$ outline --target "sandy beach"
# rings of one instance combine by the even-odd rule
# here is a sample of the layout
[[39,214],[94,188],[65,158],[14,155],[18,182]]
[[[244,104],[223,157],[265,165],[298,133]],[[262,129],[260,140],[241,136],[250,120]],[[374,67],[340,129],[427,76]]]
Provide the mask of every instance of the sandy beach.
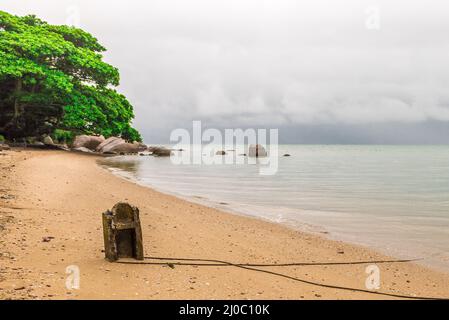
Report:
[[[107,262],[104,257],[101,213],[120,201],[125,201],[140,208],[145,256],[196,258],[224,260],[234,263],[350,262],[388,260],[392,259],[370,249],[327,239],[323,236],[309,234],[264,221],[227,213],[173,197],[119,178],[97,165],[98,157],[60,151],[35,151],[14,149],[0,152],[0,299],[395,299],[390,296],[325,287],[284,278],[271,274],[229,266],[217,267],[119,264]],[[402,263],[376,263],[380,270],[380,289],[375,291],[410,296],[449,298],[449,275],[410,262]],[[367,264],[270,267],[261,268],[316,283],[366,290]],[[66,289],[66,268],[72,265],[78,266],[81,274],[79,290]]]

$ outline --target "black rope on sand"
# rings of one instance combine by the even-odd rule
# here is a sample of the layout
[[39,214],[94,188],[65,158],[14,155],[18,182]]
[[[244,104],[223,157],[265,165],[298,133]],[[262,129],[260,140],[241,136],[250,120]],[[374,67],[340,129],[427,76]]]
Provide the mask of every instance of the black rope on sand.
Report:
[[[309,262],[287,263],[260,264],[250,263],[237,263],[231,264],[228,262],[217,260],[200,259],[186,258],[175,258],[153,257],[145,257],[145,259],[157,260],[182,261],[195,261],[210,262],[206,264],[197,264],[203,266],[207,265],[212,266],[238,266],[261,267],[275,267],[298,266],[321,266],[344,265],[373,264],[394,263],[398,263],[413,262],[418,261],[423,259],[415,259],[393,260],[384,260],[362,261],[338,262]],[[179,265],[192,265],[190,264],[183,264],[179,263]]]
[[272,271],[254,268],[254,266],[260,267],[293,266],[316,266],[339,265],[373,264],[386,263],[400,263],[417,261],[423,259],[393,260],[365,261],[353,262],[335,262],[313,263],[295,263],[273,264],[236,264],[221,260],[207,259],[179,258],[153,257],[145,257],[145,259],[154,260],[179,261],[198,261],[204,263],[158,262],[144,262],[122,261],[118,261],[115,263],[124,264],[159,265],[174,266],[174,265],[191,266],[214,266],[218,267],[227,266],[231,266],[247,270],[264,273],[281,277],[295,281],[311,285],[334,289],[358,292],[391,297],[399,298],[423,300],[443,300],[443,298],[412,296],[384,292],[367,290],[363,289],[324,284],[303,279]]

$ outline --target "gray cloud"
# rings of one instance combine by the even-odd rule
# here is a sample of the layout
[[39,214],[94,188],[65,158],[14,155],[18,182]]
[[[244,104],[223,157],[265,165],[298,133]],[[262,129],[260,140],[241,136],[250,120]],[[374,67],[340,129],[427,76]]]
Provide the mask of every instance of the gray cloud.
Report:
[[[225,1],[203,0],[105,1],[43,0],[39,1],[3,0],[0,6],[4,10],[19,14],[35,13],[52,23],[66,23],[73,11],[67,9],[73,6],[79,10],[81,26],[96,35],[109,50],[106,59],[121,69],[122,78],[120,90],[128,96],[136,110],[135,124],[144,134],[148,141],[168,139],[169,131],[177,127],[188,127],[191,120],[200,118],[210,126],[227,127],[248,126],[281,127],[288,142],[320,142],[311,133],[328,143],[335,137],[335,142],[373,142],[372,135],[377,131],[383,142],[398,142],[397,135],[383,127],[399,126],[402,133],[416,138],[399,140],[405,143],[449,143],[449,139],[439,138],[443,126],[449,121],[449,65],[447,61],[449,50],[449,4],[445,1],[395,1],[327,0],[309,1],[229,0]],[[379,9],[380,29],[372,30],[366,27],[367,9],[372,7]],[[326,130],[334,133],[325,138]],[[305,141],[299,134],[311,137]]]

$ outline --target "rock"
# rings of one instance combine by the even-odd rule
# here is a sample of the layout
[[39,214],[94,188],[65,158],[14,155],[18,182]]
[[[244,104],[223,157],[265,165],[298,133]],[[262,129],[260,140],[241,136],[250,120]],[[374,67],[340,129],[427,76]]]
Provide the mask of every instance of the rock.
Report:
[[68,151],[70,150],[66,144],[47,144],[40,142],[35,142],[35,143],[23,146],[24,147],[37,149],[52,150],[59,150]]
[[10,150],[10,146],[6,144],[0,144],[0,151],[3,151]]
[[46,236],[48,237],[43,237],[42,240],[42,242],[49,242],[53,239],[55,238],[52,236]]
[[75,151],[87,153],[92,153],[94,152],[90,149],[85,147],[77,147],[79,148],[74,148],[71,150]]
[[266,157],[267,155],[267,153],[265,149],[262,145],[258,144],[256,145],[250,145],[249,148],[249,157]]
[[49,136],[45,136],[43,139],[43,143],[46,145],[54,145],[53,139]]
[[139,146],[139,145],[124,142],[124,143],[117,144],[111,147],[108,151],[110,152],[114,152],[120,154],[124,154],[137,153],[140,151]]
[[93,151],[103,142],[106,140],[103,136],[96,136],[80,135],[75,137],[75,139],[73,143],[73,147],[74,149],[81,148],[87,148]]
[[145,151],[148,149],[147,145],[144,144],[140,142],[136,142],[136,141],[132,143],[138,147],[138,151],[140,152]]
[[169,156],[171,156],[172,152],[171,150],[164,147],[154,147],[152,150],[154,156],[164,157]]
[[55,147],[61,150],[67,151],[71,150],[70,149],[67,144],[59,144],[55,145]]
[[216,154],[217,155],[226,155],[226,152],[222,150],[221,151],[217,151]]
[[96,149],[97,152],[104,153],[112,152],[112,149],[118,145],[126,143],[125,140],[122,139],[117,137],[110,137],[98,145]]
[[290,157],[292,155],[288,154],[285,154],[282,156],[286,157]]
[[35,142],[29,145],[29,147],[41,147],[46,145],[42,142],[38,141],[36,142]]

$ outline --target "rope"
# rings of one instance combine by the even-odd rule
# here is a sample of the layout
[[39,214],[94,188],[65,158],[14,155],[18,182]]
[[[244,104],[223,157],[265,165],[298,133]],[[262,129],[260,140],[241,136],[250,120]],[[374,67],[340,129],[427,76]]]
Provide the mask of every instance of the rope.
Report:
[[231,266],[247,270],[264,273],[281,277],[291,280],[311,285],[333,289],[351,291],[399,298],[423,300],[442,300],[447,298],[424,297],[404,295],[377,291],[372,291],[363,289],[339,286],[320,283],[307,280],[272,271],[254,268],[253,266],[263,267],[292,266],[341,265],[347,265],[375,263],[401,263],[421,260],[422,259],[399,260],[362,261],[357,262],[347,262],[300,263],[270,264],[236,264],[229,262],[220,260],[210,259],[177,258],[155,257],[145,257],[145,259],[154,260],[179,261],[193,261],[204,262],[202,263],[187,263],[175,262],[173,263],[149,262],[118,261],[115,263],[124,264],[162,265],[166,265],[171,266],[175,265],[192,266]]
[[[275,267],[298,266],[321,266],[344,265],[374,264],[393,263],[398,263],[413,262],[418,261],[423,259],[415,259],[393,260],[384,260],[364,261],[342,262],[313,262],[283,263],[265,264],[243,263],[238,263],[230,264],[229,262],[225,262],[217,260],[199,259],[176,258],[154,257],[145,257],[145,259],[159,260],[180,261],[195,261],[210,262],[206,264],[200,263],[194,265],[203,266],[238,266],[261,267]],[[177,265],[191,265],[193,264],[171,263]],[[157,263],[160,264],[168,264],[166,263]]]

